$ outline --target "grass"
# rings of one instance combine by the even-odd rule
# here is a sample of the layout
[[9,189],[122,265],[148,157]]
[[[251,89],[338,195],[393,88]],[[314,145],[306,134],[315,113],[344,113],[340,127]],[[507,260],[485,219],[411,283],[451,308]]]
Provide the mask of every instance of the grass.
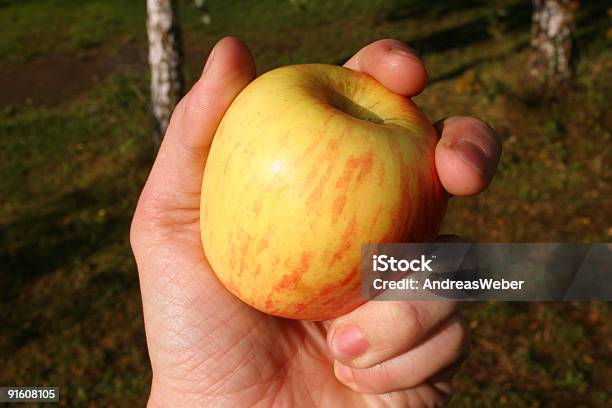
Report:
[[148,386],[147,356],[141,319],[138,284],[127,238],[134,200],[145,177],[148,158],[142,142],[148,122],[144,113],[134,117],[129,111],[146,112],[146,105],[137,98],[123,77],[110,77],[83,100],[63,103],[56,107],[25,108],[3,116],[0,121],[2,174],[10,175],[1,185],[2,206],[1,219],[2,231],[0,261],[3,271],[1,280],[3,289],[1,315],[4,328],[0,340],[0,353],[4,358],[0,379],[2,384],[61,384],[65,405],[84,406],[90,401],[111,401],[142,402]]
[[[1,357],[0,384],[60,385],[63,406],[141,406],[146,400],[150,378],[141,312],[137,277],[128,242],[129,221],[152,160],[148,113],[145,20],[143,3],[114,0],[0,0],[0,112],[0,285]],[[559,98],[541,101],[525,83],[524,72],[529,32],[529,8],[522,0],[427,2],[417,0],[305,1],[302,6],[273,0],[233,2],[210,1],[211,26],[202,25],[199,12],[187,2],[181,2],[188,83],[196,78],[213,43],[225,34],[239,35],[252,49],[260,72],[282,65],[304,62],[342,63],[363,44],[385,36],[407,41],[424,55],[433,84],[416,100],[433,120],[456,114],[480,115],[494,125],[504,140],[504,153],[497,176],[487,192],[477,197],[453,199],[443,230],[482,242],[531,241],[611,241],[612,125],[608,107],[612,93],[609,20],[604,6],[585,1],[578,17],[576,78],[571,89]],[[612,398],[610,306],[604,302],[566,303],[489,303],[466,304],[466,315],[473,330],[474,351],[458,375],[453,406],[608,406]],[[72,65],[82,75],[65,74]],[[35,82],[46,75],[45,85]]]
[[119,0],[90,0],[86,1],[70,0],[23,0],[15,1],[5,0],[0,2],[0,24],[3,28],[3,35],[0,39],[0,54],[6,61],[25,62],[38,57],[43,57],[59,53],[78,53],[91,48],[109,45],[108,39],[113,38],[115,44],[118,37],[131,35],[146,39],[146,33],[139,29],[145,22],[145,5],[140,2],[127,2]]

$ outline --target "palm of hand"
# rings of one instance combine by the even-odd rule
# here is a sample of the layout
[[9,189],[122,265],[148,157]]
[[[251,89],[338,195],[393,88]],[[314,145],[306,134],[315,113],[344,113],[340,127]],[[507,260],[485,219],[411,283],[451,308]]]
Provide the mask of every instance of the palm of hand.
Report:
[[[180,260],[172,259],[173,266],[193,272],[192,279],[184,280],[165,277],[158,282],[170,296],[156,299],[160,314],[147,328],[147,332],[156,332],[163,335],[148,339],[154,373],[163,370],[163,378],[154,378],[153,394],[156,381],[165,383],[163,394],[176,393],[176,397],[209,404],[214,400],[216,404],[237,403],[241,406],[278,403],[283,406],[370,406],[376,402],[384,404],[418,400],[423,387],[434,387],[425,383],[413,389],[382,395],[357,393],[338,381],[333,372],[333,359],[329,354],[326,338],[330,322],[295,321],[266,315],[246,305],[222,288],[217,280],[209,279],[213,275],[203,253],[199,239],[175,231],[199,231],[199,224],[195,221],[191,224],[169,225],[165,241],[159,246],[165,249],[150,258],[153,263],[167,264],[169,254],[181,254]],[[189,309],[196,313],[183,313]]]

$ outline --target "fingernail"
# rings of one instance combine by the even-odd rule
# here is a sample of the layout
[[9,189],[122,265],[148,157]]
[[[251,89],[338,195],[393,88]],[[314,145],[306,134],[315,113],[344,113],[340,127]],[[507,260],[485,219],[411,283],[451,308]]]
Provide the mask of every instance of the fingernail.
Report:
[[353,359],[362,356],[368,349],[369,345],[360,329],[356,325],[350,324],[336,329],[332,335],[331,344],[333,353],[338,357],[347,357]]
[[335,366],[335,373],[336,377],[344,383],[347,384],[354,384],[354,378],[353,373],[351,368],[340,363],[336,363]]
[[205,74],[211,65],[212,63],[213,58],[214,58],[215,49],[214,47],[209,55],[204,67],[202,74],[203,75]]
[[449,146],[461,159],[478,173],[481,175],[485,174],[487,162],[487,156],[483,149],[480,146],[465,139],[460,139],[452,142]]
[[415,57],[415,53],[414,50],[406,45],[399,43],[392,45],[389,51],[395,54],[404,55],[413,58]]
[[396,54],[414,57],[414,54],[410,48],[406,46],[399,44],[393,46],[389,51]]

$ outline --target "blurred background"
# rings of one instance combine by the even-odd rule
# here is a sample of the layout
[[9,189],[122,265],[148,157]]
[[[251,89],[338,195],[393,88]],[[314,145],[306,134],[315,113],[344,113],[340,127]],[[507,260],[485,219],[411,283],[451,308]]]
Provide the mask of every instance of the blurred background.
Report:
[[[154,158],[155,146],[152,135],[145,1],[125,0],[0,0],[0,345],[0,385],[45,385],[61,387],[61,404],[68,406],[140,406],[146,403],[151,375],[146,348],[137,275],[127,236],[135,204]],[[184,53],[185,89],[197,78],[215,41],[228,34],[239,36],[250,46],[260,73],[282,65],[309,62],[342,63],[365,44],[385,36],[405,41],[421,53],[430,73],[430,87],[415,99],[433,121],[449,115],[477,115],[492,124],[503,138],[504,150],[498,174],[488,191],[475,198],[453,198],[443,229],[478,242],[588,242],[612,240],[612,58],[612,5],[606,1],[559,1],[571,20],[571,73],[557,81],[535,82],[531,71],[534,56],[533,3],[528,0],[352,0],[183,1],[177,1]],[[609,302],[519,303],[468,303],[464,309],[473,332],[473,353],[459,373],[452,406],[566,407],[612,405],[612,331]]]

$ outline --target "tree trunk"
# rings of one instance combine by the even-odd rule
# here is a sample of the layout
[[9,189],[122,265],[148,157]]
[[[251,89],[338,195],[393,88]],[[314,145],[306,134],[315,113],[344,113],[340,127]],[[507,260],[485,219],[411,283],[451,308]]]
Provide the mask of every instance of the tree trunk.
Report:
[[147,29],[149,45],[149,61],[151,73],[151,104],[153,123],[153,137],[155,145],[159,146],[168,125],[171,114],[176,104],[182,96],[183,90],[182,63],[182,48],[179,23],[176,12],[176,0],[147,0]]
[[571,76],[571,55],[574,17],[574,13],[578,5],[578,0],[533,0],[532,33],[531,45],[532,49],[529,64],[529,74],[539,84],[552,90],[565,84]]

